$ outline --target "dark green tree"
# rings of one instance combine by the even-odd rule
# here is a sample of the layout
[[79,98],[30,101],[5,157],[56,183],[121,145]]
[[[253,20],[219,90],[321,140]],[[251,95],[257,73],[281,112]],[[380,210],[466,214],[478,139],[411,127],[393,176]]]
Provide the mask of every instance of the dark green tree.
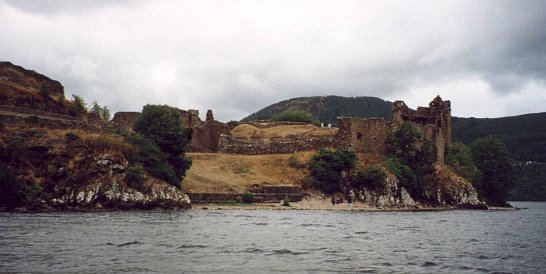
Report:
[[466,179],[472,182],[478,182],[480,178],[480,174],[474,163],[472,159],[472,154],[469,147],[462,143],[457,142],[450,145],[446,146],[445,161],[447,165],[451,166],[456,173]]
[[73,94],[72,96],[73,98],[73,102],[72,106],[69,111],[72,116],[80,117],[85,113],[87,112],[87,106],[85,102],[82,97]]
[[368,166],[358,171],[352,179],[352,185],[355,187],[360,188],[364,187],[371,190],[382,191],[386,188],[386,173],[381,167],[376,165],[371,165],[373,166]]
[[426,181],[425,176],[433,171],[434,155],[434,145],[429,141],[423,140],[421,132],[409,122],[404,122],[387,136],[386,146],[387,158],[387,163],[389,168],[397,177],[403,186],[411,193],[413,198],[422,197],[424,191],[423,184]]
[[288,110],[281,113],[272,116],[272,119],[277,122],[282,121],[298,122],[311,123],[316,125],[321,123],[317,120],[317,119],[312,116],[313,115],[303,110],[289,111]]
[[191,141],[191,131],[183,128],[181,122],[180,114],[177,109],[164,105],[146,105],[143,109],[142,113],[138,116],[133,126],[135,131],[145,137],[151,139],[154,143],[158,145],[162,152],[166,154],[166,160],[170,165],[175,173],[179,177],[184,177],[187,169],[191,167],[191,160],[184,156],[186,145]]
[[509,194],[514,185],[514,176],[512,170],[512,160],[506,146],[499,140],[493,137],[478,138],[470,145],[473,162],[480,171],[481,175],[479,182],[476,187],[481,197],[490,205],[505,205]]
[[341,190],[342,176],[342,172],[348,172],[354,167],[356,160],[356,155],[354,151],[348,149],[326,150],[323,149],[313,156],[309,164],[311,182],[315,188],[329,194],[337,192]]

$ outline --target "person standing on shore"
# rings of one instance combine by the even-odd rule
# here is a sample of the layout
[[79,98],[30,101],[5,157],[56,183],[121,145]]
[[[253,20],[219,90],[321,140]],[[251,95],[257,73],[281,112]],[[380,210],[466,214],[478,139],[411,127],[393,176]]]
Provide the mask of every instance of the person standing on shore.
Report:
[[353,190],[351,188],[349,191],[348,200],[349,208],[351,211],[353,207],[353,203],[355,200],[355,194]]

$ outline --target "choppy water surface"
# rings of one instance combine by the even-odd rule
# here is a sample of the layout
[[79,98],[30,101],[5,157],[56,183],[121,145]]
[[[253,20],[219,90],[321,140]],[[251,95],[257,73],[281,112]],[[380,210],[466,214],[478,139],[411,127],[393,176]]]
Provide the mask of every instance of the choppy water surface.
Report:
[[249,272],[450,272],[532,272],[537,273],[546,271],[546,203],[512,203],[516,206],[528,208],[520,211],[455,211],[433,212],[358,212],[336,211],[213,211],[143,212],[57,213],[23,214],[0,213],[0,272]]

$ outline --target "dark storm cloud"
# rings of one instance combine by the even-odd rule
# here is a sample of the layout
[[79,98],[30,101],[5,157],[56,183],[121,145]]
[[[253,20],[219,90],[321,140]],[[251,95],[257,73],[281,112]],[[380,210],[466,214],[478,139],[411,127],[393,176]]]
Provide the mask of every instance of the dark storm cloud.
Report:
[[43,73],[64,83],[68,95],[76,93],[91,101],[109,105],[112,110],[138,110],[146,103],[168,104],[186,109],[213,109],[220,120],[239,119],[272,103],[294,97],[319,95],[376,96],[390,100],[402,99],[412,106],[422,105],[438,94],[452,100],[455,116],[494,116],[543,111],[546,104],[546,4],[542,1],[314,1],[16,1],[0,0],[0,58]]

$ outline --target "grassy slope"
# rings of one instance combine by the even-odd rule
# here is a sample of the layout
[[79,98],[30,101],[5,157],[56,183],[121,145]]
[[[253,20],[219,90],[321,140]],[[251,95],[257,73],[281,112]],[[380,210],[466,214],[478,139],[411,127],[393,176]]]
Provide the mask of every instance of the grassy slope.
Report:
[[[184,191],[191,192],[214,192],[223,193],[242,192],[248,187],[255,184],[269,183],[275,185],[298,185],[305,176],[305,169],[297,169],[289,167],[288,160],[291,154],[259,155],[241,155],[210,153],[188,153],[187,155],[193,160],[192,167],[188,170],[187,175],[182,184]],[[311,156],[313,152],[303,152],[295,154],[302,161],[307,161]]]

